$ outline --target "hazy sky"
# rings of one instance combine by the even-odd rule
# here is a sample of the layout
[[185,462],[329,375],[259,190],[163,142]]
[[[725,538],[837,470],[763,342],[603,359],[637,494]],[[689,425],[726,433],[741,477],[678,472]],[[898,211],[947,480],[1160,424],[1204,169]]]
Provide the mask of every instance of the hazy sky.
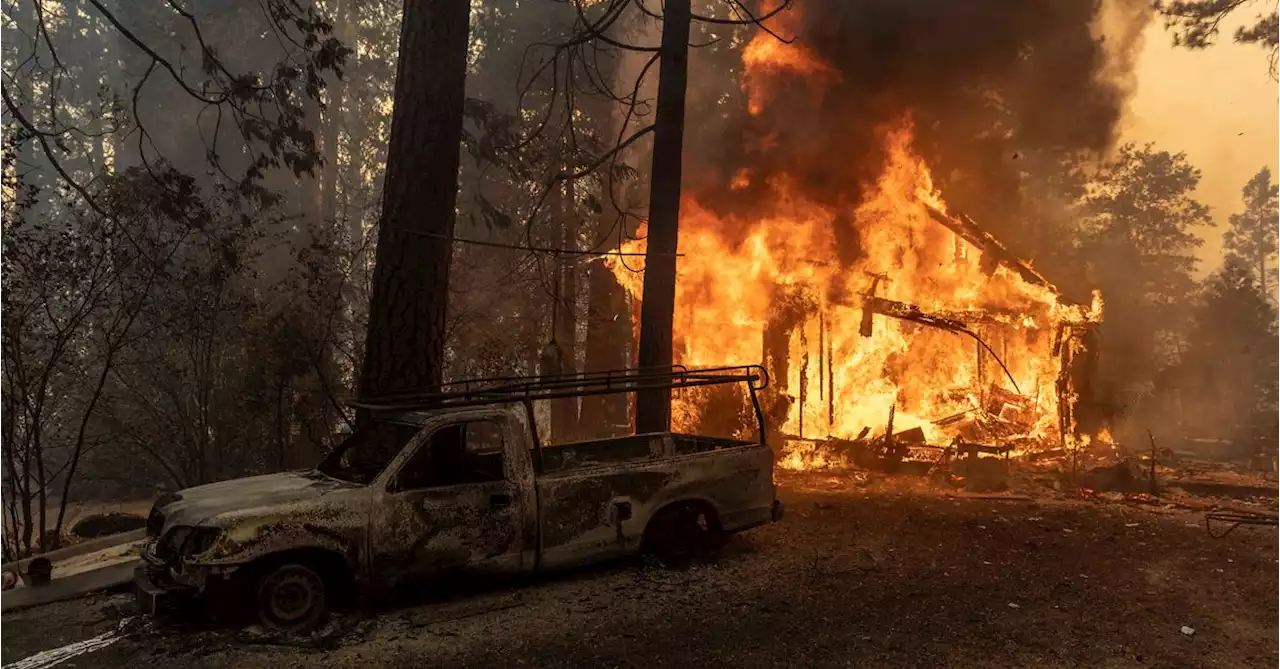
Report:
[[[1171,38],[1157,19],[1147,29],[1137,65],[1137,88],[1121,130],[1122,141],[1154,142],[1159,149],[1186,152],[1189,162],[1203,171],[1197,198],[1211,207],[1218,226],[1205,232],[1206,243],[1201,250],[1201,274],[1214,270],[1220,261],[1221,236],[1230,214],[1241,210],[1241,187],[1265,164],[1276,174],[1280,140],[1277,84],[1268,77],[1267,51],[1260,46],[1235,44],[1231,39],[1237,24],[1224,25],[1217,44],[1204,50],[1193,51],[1171,47]],[[1244,10],[1246,18],[1257,12],[1247,6]]]

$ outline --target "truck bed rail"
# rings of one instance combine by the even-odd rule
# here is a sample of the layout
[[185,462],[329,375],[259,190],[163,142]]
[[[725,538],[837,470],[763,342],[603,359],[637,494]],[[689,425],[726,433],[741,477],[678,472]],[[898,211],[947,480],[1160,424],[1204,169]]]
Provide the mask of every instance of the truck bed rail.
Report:
[[357,409],[375,412],[399,412],[484,406],[517,402],[526,403],[543,400],[627,393],[649,390],[678,389],[745,383],[757,419],[762,442],[764,433],[764,419],[756,392],[769,386],[768,372],[760,365],[747,365],[691,369],[678,365],[656,369],[624,369],[575,374],[565,374],[530,377],[508,376],[467,379],[443,384],[439,389],[422,392],[417,391],[385,394],[348,401],[347,405]]
[[669,388],[674,389],[744,383],[754,390],[762,390],[768,386],[768,376],[765,369],[758,365],[690,369],[680,366],[658,370],[624,369],[589,373],[526,377],[511,376],[468,379],[443,384],[438,391],[391,393],[349,401],[348,406],[376,411],[397,411],[420,410],[450,407],[479,406],[513,402],[634,392],[640,390]]

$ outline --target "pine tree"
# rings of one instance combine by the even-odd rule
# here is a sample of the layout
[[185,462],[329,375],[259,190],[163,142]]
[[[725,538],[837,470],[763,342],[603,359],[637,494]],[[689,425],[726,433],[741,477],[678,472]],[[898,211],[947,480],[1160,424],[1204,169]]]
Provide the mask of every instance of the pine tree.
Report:
[[1258,287],[1264,296],[1271,298],[1271,283],[1268,265],[1277,255],[1277,234],[1280,223],[1280,211],[1277,206],[1280,187],[1273,183],[1270,168],[1264,167],[1242,188],[1242,197],[1245,207],[1244,211],[1229,217],[1230,228],[1224,234],[1224,248],[1230,254],[1237,256],[1245,262],[1256,278]]
[[1184,402],[1184,419],[1199,422],[1205,432],[1228,438],[1247,448],[1255,438],[1273,432],[1268,425],[1268,415],[1273,421],[1277,410],[1277,374],[1279,367],[1277,351],[1277,314],[1254,283],[1250,268],[1238,257],[1228,256],[1222,268],[1207,280],[1193,316],[1187,348],[1182,357],[1181,383]]

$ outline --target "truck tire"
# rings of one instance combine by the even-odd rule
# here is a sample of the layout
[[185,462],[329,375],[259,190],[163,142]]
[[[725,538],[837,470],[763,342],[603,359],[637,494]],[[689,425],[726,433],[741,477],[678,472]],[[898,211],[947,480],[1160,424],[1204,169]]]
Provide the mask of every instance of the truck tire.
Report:
[[320,569],[305,562],[286,561],[266,566],[259,571],[254,590],[257,617],[264,627],[287,634],[300,634],[312,631],[323,622],[328,611],[331,596],[329,584]]
[[645,550],[669,566],[682,566],[695,559],[710,557],[724,544],[724,536],[714,510],[704,504],[685,503],[670,506],[661,510],[650,522],[645,534]]

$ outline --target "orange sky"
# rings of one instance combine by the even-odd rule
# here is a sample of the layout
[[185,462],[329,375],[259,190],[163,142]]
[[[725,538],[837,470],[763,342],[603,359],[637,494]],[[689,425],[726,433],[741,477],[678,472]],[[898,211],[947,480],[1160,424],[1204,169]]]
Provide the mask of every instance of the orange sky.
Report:
[[[1193,51],[1172,47],[1170,36],[1157,19],[1148,27],[1137,65],[1137,88],[1121,130],[1121,141],[1154,142],[1159,149],[1186,152],[1189,162],[1203,171],[1197,197],[1211,208],[1218,227],[1204,231],[1206,242],[1200,251],[1202,274],[1213,270],[1220,262],[1221,236],[1229,215],[1240,210],[1240,192],[1245,182],[1265,164],[1276,174],[1280,142],[1277,83],[1268,77],[1267,52],[1259,46],[1234,44],[1231,38],[1237,24],[1224,25],[1219,43],[1205,50]],[[1252,7],[1245,7],[1246,19],[1256,13]]]

